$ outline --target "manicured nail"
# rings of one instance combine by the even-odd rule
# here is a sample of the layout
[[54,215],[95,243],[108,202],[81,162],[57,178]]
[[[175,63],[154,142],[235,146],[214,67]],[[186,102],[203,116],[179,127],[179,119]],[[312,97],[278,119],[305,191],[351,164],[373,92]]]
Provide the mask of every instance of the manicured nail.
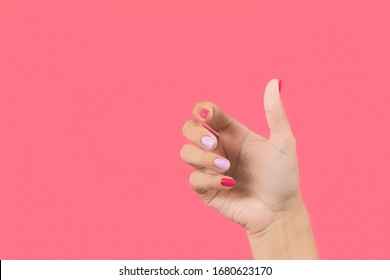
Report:
[[206,147],[209,149],[212,149],[216,142],[212,137],[208,136],[203,136],[201,139],[201,143]]
[[209,112],[209,110],[205,108],[202,108],[200,111],[200,116],[203,118],[205,118]]
[[280,78],[278,82],[279,82],[279,93],[281,93],[282,83],[282,78]]
[[228,160],[220,158],[216,158],[214,161],[214,165],[219,168],[225,171],[229,169],[230,165],[230,162]]
[[223,186],[230,187],[234,187],[235,185],[235,180],[230,178],[222,178],[221,181],[221,185]]

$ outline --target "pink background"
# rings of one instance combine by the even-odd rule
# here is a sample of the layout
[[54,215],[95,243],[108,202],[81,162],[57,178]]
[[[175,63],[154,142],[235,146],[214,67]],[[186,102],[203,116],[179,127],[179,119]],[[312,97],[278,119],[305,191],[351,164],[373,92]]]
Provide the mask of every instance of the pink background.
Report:
[[268,79],[283,77],[282,96],[297,139],[304,199],[310,211],[321,259],[390,259],[390,181],[389,170],[390,146],[389,85],[390,61],[390,9],[388,1],[194,1],[5,1],[0,1],[0,259],[251,259],[251,254],[244,230],[205,205],[188,184],[188,177],[192,170],[181,161],[179,151],[186,141],[181,134],[181,126],[192,114],[192,107],[197,101],[206,100],[214,102],[255,131],[268,136],[263,110],[263,92]]

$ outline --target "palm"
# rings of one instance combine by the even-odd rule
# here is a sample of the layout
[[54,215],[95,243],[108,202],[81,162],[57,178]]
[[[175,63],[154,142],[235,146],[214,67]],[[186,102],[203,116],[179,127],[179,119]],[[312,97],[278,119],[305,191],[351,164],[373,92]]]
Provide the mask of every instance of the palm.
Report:
[[268,226],[271,222],[274,211],[285,210],[287,200],[295,195],[299,190],[299,176],[295,153],[295,148],[294,144],[283,150],[277,149],[270,139],[266,139],[253,132],[238,122],[234,122],[228,127],[223,130],[219,139],[219,143],[215,152],[229,159],[232,165],[226,175],[236,178],[237,183],[235,188],[227,190],[211,190],[207,191],[201,195],[206,203],[217,210],[223,215],[241,225],[250,231],[260,231]]

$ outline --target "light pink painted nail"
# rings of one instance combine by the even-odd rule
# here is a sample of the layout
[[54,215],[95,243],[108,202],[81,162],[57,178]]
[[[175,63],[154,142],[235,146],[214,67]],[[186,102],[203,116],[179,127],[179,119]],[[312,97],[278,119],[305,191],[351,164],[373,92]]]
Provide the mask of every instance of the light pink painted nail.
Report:
[[209,149],[212,149],[216,142],[212,137],[208,136],[203,136],[201,139],[201,143],[206,147]]
[[225,171],[227,171],[230,167],[230,162],[228,160],[220,158],[216,158],[214,161],[214,165],[219,168]]

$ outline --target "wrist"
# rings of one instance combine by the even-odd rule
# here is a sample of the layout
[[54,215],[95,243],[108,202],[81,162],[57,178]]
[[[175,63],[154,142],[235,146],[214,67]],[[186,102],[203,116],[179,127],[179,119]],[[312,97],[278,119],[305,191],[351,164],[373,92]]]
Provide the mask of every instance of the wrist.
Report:
[[293,208],[285,211],[279,211],[274,214],[274,218],[271,224],[263,230],[258,232],[251,232],[247,231],[249,241],[252,251],[254,259],[318,259],[318,254],[313,233],[309,215],[303,202],[300,198],[299,202],[295,204]]

